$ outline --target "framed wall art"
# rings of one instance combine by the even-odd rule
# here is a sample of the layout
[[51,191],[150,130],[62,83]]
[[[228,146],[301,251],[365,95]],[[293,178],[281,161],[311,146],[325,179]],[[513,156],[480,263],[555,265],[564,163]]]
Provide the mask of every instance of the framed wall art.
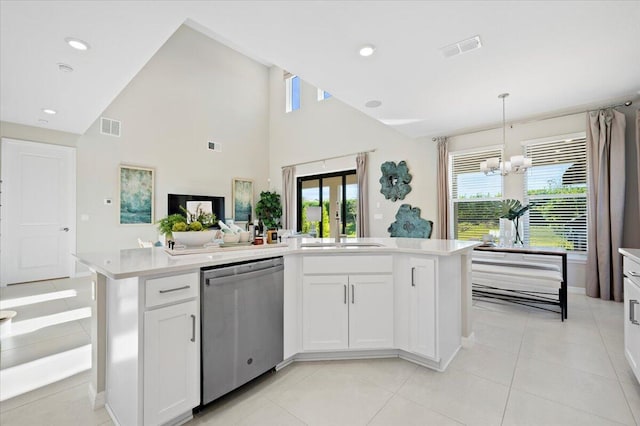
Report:
[[124,165],[119,165],[119,198],[120,204],[119,220],[120,224],[154,224],[154,169]]
[[240,178],[234,178],[232,182],[232,204],[233,218],[235,222],[246,222],[251,219],[253,219],[253,206],[254,202],[253,187],[253,180]]

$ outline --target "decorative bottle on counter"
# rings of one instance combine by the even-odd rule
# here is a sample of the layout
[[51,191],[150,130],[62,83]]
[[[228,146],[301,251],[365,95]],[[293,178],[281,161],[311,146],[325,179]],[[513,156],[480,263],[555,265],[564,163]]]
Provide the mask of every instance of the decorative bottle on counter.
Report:
[[254,238],[262,235],[261,232],[261,223],[259,220],[255,220],[257,221],[254,221]]

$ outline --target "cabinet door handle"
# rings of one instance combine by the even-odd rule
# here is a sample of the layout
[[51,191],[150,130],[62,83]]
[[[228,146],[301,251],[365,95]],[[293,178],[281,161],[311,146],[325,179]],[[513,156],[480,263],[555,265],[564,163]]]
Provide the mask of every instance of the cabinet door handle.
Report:
[[633,277],[640,277],[640,272],[633,271],[629,271],[628,274]]
[[353,284],[351,286],[352,292],[351,299],[353,305],[355,302],[355,286]]
[[415,267],[412,267],[411,270],[411,286],[414,287],[415,287],[415,282],[414,278],[415,274]]
[[640,325],[640,321],[639,323],[635,318],[635,310],[634,306],[640,303],[636,300],[631,299],[630,301],[629,299],[629,319],[632,324],[636,325]]
[[176,288],[159,290],[159,293],[163,294],[166,293],[182,290],[191,288],[190,287],[190,285],[186,285],[181,287]]
[[195,342],[196,326],[196,316],[192,314],[191,316],[192,322],[192,336],[190,340],[191,342]]
[[347,285],[342,286],[344,287],[344,304],[347,304]]

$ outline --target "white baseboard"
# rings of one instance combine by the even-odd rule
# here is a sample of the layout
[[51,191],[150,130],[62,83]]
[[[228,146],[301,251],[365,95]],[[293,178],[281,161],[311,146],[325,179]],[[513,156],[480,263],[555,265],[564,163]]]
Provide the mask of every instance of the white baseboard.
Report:
[[475,333],[473,332],[471,332],[469,336],[465,337],[461,337],[461,342],[463,347],[465,347],[465,345],[470,346],[472,346],[475,342]]
[[88,396],[90,401],[91,407],[95,410],[105,406],[105,393],[104,391],[97,393],[94,388],[92,383],[89,383],[88,390]]
[[586,288],[582,287],[572,286],[567,286],[567,293],[575,294],[586,295]]

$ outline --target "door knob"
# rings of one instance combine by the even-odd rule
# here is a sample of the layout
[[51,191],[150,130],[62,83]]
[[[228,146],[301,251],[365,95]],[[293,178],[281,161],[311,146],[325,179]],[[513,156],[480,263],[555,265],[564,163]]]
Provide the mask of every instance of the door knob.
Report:
[[62,227],[64,228],[60,228],[60,231],[69,232],[70,229],[67,227]]

